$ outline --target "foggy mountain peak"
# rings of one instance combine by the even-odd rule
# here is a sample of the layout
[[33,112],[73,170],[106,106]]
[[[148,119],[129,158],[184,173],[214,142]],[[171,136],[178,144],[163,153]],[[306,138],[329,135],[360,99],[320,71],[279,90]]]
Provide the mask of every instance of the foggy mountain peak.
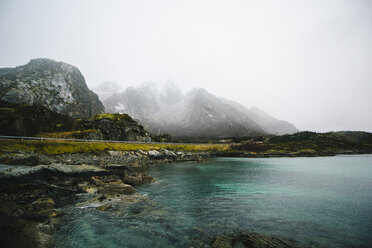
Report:
[[150,131],[155,134],[163,134],[167,133],[176,136],[203,137],[213,136],[216,137],[228,137],[249,136],[270,133],[293,133],[298,131],[292,124],[278,120],[266,113],[255,108],[251,111],[241,104],[218,97],[212,94],[203,88],[195,88],[185,94],[181,90],[174,81],[168,81],[163,84],[149,81],[138,86],[126,88],[122,93],[114,93],[103,101],[107,112],[111,112],[126,113],[138,120]]
[[182,101],[184,97],[183,93],[179,87],[172,81],[168,81],[163,85],[162,86],[160,92],[160,97],[162,102],[169,105],[178,103]]
[[94,88],[93,89],[94,93],[95,91],[99,97],[100,100],[103,101],[105,100],[113,94],[122,92],[123,90],[117,83],[110,81],[106,81]]

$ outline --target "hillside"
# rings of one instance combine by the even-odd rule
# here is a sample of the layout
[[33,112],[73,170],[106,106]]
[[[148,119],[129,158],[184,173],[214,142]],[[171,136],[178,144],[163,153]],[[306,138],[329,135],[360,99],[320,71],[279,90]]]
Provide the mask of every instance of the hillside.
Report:
[[149,133],[145,131],[143,127],[130,117],[124,114],[99,114],[87,119],[74,118],[54,112],[43,106],[20,104],[12,103],[0,100],[0,135],[15,136],[37,136],[63,138],[96,139],[101,140],[108,140],[151,141],[152,139]]
[[272,136],[263,136],[241,142],[243,143],[231,145],[231,154],[247,156],[261,156],[265,155],[270,156],[326,156],[340,154],[372,153],[372,133],[364,132],[354,132],[350,131],[336,132],[318,133],[306,131],[307,132],[301,132],[290,135]]

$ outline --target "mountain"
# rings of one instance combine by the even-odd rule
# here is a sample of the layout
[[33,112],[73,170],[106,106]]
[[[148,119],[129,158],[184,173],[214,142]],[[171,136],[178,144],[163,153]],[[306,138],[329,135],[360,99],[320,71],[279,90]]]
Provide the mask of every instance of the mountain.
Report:
[[243,105],[215,96],[204,89],[195,89],[185,94],[172,82],[170,81],[160,87],[153,83],[145,83],[138,87],[130,87],[119,93],[115,93],[105,99],[103,103],[107,112],[120,113],[125,113],[140,121],[149,131],[156,135],[168,133],[176,137],[218,137],[222,138],[233,137],[245,137],[265,134],[270,133],[274,134],[293,133],[298,131],[293,125],[287,122],[278,120],[257,108],[247,109]]
[[299,130],[292,124],[287,121],[282,120],[278,120],[262,110],[256,107],[251,107],[249,110],[250,115],[253,120],[264,129],[267,133],[279,135],[288,134],[293,134],[299,132]]
[[96,87],[92,89],[98,96],[100,101],[104,101],[105,100],[112,95],[119,92],[123,91],[123,90],[117,83],[110,81],[105,81],[105,82]]
[[264,129],[266,133],[278,135],[289,134],[293,134],[300,131],[294,126],[294,125],[286,121],[276,119],[267,113],[260,109],[256,107],[247,108],[241,104],[237,103],[238,102],[231,101],[224,99],[225,102],[235,108],[239,110],[247,115],[263,129]]
[[194,89],[185,96],[185,108],[176,125],[174,125],[178,128],[171,130],[179,136],[212,137],[236,137],[258,135],[266,132],[248,116],[227,104],[223,103],[219,98],[211,94],[204,89]]
[[148,83],[136,88],[132,87],[128,87],[124,92],[114,94],[110,97],[103,101],[105,107],[105,111],[109,113],[126,113],[134,118],[139,120],[143,120],[148,118],[160,110],[158,104],[158,98],[157,89],[155,85],[151,83]]
[[0,68],[0,99],[9,102],[32,105],[39,105],[44,106],[50,110],[59,113],[73,117],[84,118],[88,118],[96,114],[103,113],[104,109],[103,105],[98,99],[97,95],[88,89],[84,78],[80,71],[75,67],[63,62],[59,62],[49,59],[32,59],[28,64],[12,68]]

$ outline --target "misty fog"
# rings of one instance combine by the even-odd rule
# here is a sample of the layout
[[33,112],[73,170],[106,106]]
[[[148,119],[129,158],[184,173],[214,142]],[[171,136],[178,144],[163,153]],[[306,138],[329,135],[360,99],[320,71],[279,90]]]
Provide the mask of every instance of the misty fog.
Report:
[[123,88],[139,85],[148,81],[162,83],[172,80],[185,92],[195,88],[205,88],[214,95],[238,102],[248,107],[256,106],[277,118],[291,122],[300,130],[328,131],[333,130],[359,130],[372,131],[372,2],[367,0],[261,1],[228,0],[186,1],[161,0],[157,1],[93,1],[1,0],[0,5],[0,67],[13,67],[27,63],[32,58],[48,58],[69,63],[78,67],[83,74],[89,87],[93,88],[107,80],[115,82]]

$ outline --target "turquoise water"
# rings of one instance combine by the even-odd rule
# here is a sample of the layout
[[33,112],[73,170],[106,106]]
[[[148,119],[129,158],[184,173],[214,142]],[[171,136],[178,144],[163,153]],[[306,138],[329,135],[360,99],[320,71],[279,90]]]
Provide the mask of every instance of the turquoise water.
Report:
[[296,240],[301,246],[328,247],[372,247],[372,155],[358,155],[354,156],[319,157],[315,158],[215,158],[202,163],[176,163],[157,166],[149,169],[147,173],[153,176],[158,181],[138,188],[141,193],[147,197],[129,207],[119,206],[115,213],[99,211],[93,208],[84,209],[72,208],[66,223],[57,234],[56,247],[186,247],[203,243],[210,237],[224,233],[255,232]]

